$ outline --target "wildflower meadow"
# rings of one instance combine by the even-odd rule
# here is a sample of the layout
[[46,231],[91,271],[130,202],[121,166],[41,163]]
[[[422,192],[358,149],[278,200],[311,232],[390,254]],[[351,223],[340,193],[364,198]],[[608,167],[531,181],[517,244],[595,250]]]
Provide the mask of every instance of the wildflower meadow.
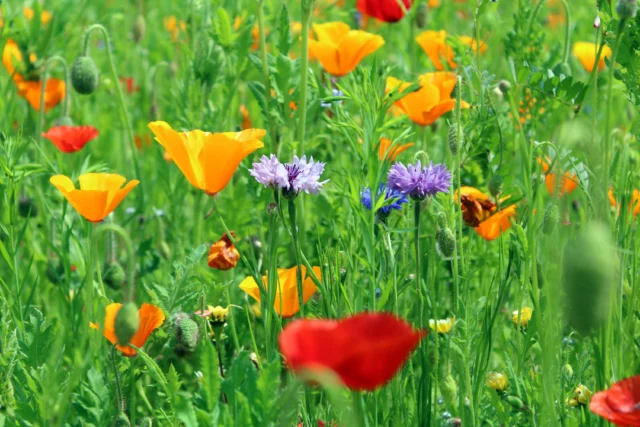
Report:
[[0,426],[232,426],[251,427],[640,426],[640,196],[640,17],[636,0],[0,0],[0,422]]

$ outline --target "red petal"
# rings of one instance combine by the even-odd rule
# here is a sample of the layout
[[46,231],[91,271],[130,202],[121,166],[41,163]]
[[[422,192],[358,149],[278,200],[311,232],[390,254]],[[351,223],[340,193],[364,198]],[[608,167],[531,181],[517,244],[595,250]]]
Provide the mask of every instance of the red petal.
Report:
[[[382,21],[391,23],[399,21],[404,17],[404,11],[399,5],[397,0],[358,0],[357,5],[357,9],[364,15],[373,17]],[[413,0],[403,0],[403,2],[407,11],[412,7]]]
[[42,134],[42,136],[48,139],[59,149],[64,153],[72,153],[80,150],[90,141],[97,137],[99,133],[96,129],[90,126],[58,126],[49,129],[47,132]]
[[318,373],[330,371],[336,374],[345,386],[353,390],[373,390],[387,383],[398,371],[426,333],[412,328],[407,322],[392,315],[379,313],[374,314],[364,313],[340,321],[330,320],[300,320],[292,322],[284,329],[279,338],[280,349],[289,367],[294,371],[305,370]]
[[598,415],[619,426],[636,427],[640,427],[640,375],[625,379],[613,385],[610,389],[596,393],[592,398],[590,402],[590,410]]

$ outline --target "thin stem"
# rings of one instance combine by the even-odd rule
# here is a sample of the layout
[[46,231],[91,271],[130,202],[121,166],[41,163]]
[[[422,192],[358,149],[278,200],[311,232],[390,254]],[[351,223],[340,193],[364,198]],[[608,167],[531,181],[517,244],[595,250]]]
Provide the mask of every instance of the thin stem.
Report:
[[117,349],[116,345],[113,345],[110,357],[112,369],[114,371],[117,406],[118,412],[124,412],[125,410],[124,397],[122,393],[122,387],[117,366]]
[[262,70],[265,89],[265,97],[267,110],[265,113],[271,133],[273,148],[273,152],[277,152],[278,139],[276,133],[270,109],[271,99],[271,87],[268,66],[266,38],[266,27],[264,15],[264,0],[258,0],[258,22],[260,46],[260,54],[262,65]]
[[301,152],[304,153],[304,146],[306,127],[307,98],[309,67],[308,42],[309,34],[309,27],[311,19],[314,1],[315,0],[311,0],[307,2],[303,2],[302,15],[302,30],[301,35],[302,39],[301,66],[300,101],[298,136]]
[[561,0],[564,7],[566,20],[565,35],[565,39],[563,59],[562,63],[568,63],[570,53],[571,29],[571,15],[570,10],[568,4],[566,0]]
[[90,221],[87,226],[87,251],[88,249],[87,263],[85,267],[86,271],[85,280],[85,286],[88,291],[88,296],[86,305],[89,307],[89,319],[96,319],[93,277],[94,269],[94,258],[93,235],[95,224]]
[[303,288],[300,250],[299,241],[299,234],[297,225],[295,199],[288,199],[288,207],[290,226],[292,232],[296,263],[296,277],[300,310],[301,317],[304,317],[304,297]]
[[56,62],[60,64],[62,68],[65,81],[65,95],[63,99],[63,115],[67,116],[69,113],[69,104],[70,90],[68,66],[67,62],[62,56],[54,55],[47,60],[40,78],[40,86],[41,84],[39,107],[39,117],[37,131],[37,138],[41,138],[42,130],[44,126],[46,109],[45,102],[45,96],[47,80],[50,67]]

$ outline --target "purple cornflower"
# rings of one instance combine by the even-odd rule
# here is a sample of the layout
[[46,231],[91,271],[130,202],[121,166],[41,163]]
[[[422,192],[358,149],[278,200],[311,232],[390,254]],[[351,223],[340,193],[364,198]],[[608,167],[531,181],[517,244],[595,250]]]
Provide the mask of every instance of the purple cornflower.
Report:
[[376,199],[372,200],[371,190],[368,186],[361,194],[361,201],[367,210],[371,210],[373,205],[375,204],[380,195],[384,193],[385,197],[385,204],[375,212],[382,219],[386,219],[393,210],[401,210],[404,203],[408,203],[407,196],[398,191],[390,189],[383,183],[381,183],[376,195]]
[[253,169],[248,170],[250,173],[256,180],[267,188],[277,189],[288,188],[289,184],[287,171],[274,154],[271,154],[269,158],[263,155],[258,163],[253,163]]
[[451,184],[451,174],[443,164],[434,165],[431,161],[428,167],[423,167],[419,159],[415,165],[411,165],[406,166],[400,162],[396,162],[391,168],[388,174],[388,187],[402,193],[410,196],[415,200],[422,200],[429,196],[433,196],[440,192],[447,193]]
[[316,194],[328,180],[323,181],[319,181],[320,177],[324,170],[325,163],[314,161],[312,156],[307,163],[306,156],[298,157],[294,156],[292,162],[285,165],[285,168],[288,174],[288,184],[283,192],[284,197],[293,198],[301,191],[308,193]]

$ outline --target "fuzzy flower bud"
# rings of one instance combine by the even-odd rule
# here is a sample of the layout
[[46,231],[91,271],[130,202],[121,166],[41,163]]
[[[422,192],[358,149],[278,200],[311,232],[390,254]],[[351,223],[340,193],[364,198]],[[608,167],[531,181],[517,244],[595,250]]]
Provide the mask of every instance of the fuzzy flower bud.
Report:
[[121,412],[115,417],[113,425],[115,427],[129,427],[132,425],[131,424],[128,418],[124,412]]
[[458,398],[457,393],[457,385],[453,377],[450,373],[440,380],[440,390],[442,394],[444,400],[448,407],[455,407],[457,403]]
[[560,219],[560,215],[558,206],[554,202],[546,209],[543,220],[542,229],[545,235],[550,235],[554,231]]
[[71,79],[74,89],[79,93],[85,95],[93,94],[97,87],[99,82],[99,72],[95,63],[91,57],[87,56],[79,56],[74,63],[71,72]]
[[138,330],[140,323],[140,319],[137,306],[132,302],[126,302],[120,309],[116,315],[115,322],[115,333],[118,345],[127,345]]
[[443,259],[450,259],[453,257],[456,247],[456,238],[454,234],[450,228],[446,227],[438,232],[436,239],[436,249]]
[[418,8],[416,12],[415,19],[416,26],[420,29],[422,29],[426,28],[428,21],[428,9],[427,5],[423,2],[418,5]]
[[460,141],[458,138],[458,133],[457,124],[454,123],[450,125],[448,132],[448,145],[453,155],[457,155],[458,150],[461,144],[464,140],[464,134],[461,129]]
[[139,14],[134,22],[132,29],[132,36],[135,43],[140,43],[144,37],[146,30],[146,22],[144,16],[141,14]]
[[113,289],[119,288],[124,282],[126,278],[126,274],[123,268],[119,262],[115,260],[107,262],[104,268],[103,279],[104,283]]
[[190,352],[194,351],[199,341],[200,333],[197,323],[185,314],[178,315],[175,325],[175,333],[178,343]]
[[620,19],[632,19],[636,16],[638,9],[638,0],[618,0],[616,7],[616,11]]

